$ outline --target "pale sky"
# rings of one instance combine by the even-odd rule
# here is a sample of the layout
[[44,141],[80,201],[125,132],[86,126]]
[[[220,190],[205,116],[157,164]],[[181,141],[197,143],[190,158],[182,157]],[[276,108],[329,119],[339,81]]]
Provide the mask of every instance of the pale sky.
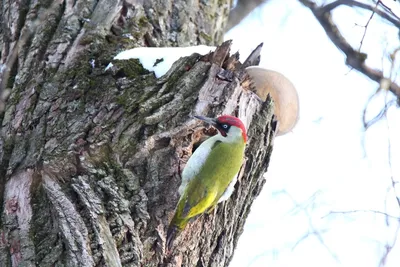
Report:
[[[264,42],[261,66],[281,72],[290,79],[298,90],[301,110],[299,123],[292,133],[276,139],[271,161],[263,190],[253,206],[230,267],[313,266],[353,266],[378,267],[386,245],[392,245],[399,236],[397,230],[400,226],[398,219],[388,219],[381,214],[361,211],[369,210],[380,211],[400,218],[400,213],[391,184],[391,174],[398,182],[400,174],[400,109],[393,107],[388,112],[388,120],[382,120],[365,132],[362,123],[362,113],[370,96],[378,89],[379,85],[355,71],[351,71],[344,63],[344,56],[330,41],[310,11],[295,0],[273,0],[268,4],[252,13],[244,22],[226,35],[226,39],[233,39],[233,51],[239,50],[243,60],[260,42]],[[400,46],[398,32],[394,27],[383,26],[377,18],[369,24],[362,51],[368,53],[367,63],[376,68],[384,68],[385,73],[389,75],[389,63],[385,54]],[[334,18],[353,46],[358,47],[365,29],[357,25],[365,25],[371,13],[366,12],[355,12],[349,8],[342,8],[334,13]],[[387,96],[383,92],[375,96],[368,109],[370,119],[381,109]],[[400,244],[392,249],[384,266],[400,266]],[[392,169],[388,166],[388,135],[391,139]],[[355,211],[360,212],[329,214],[333,211]]]

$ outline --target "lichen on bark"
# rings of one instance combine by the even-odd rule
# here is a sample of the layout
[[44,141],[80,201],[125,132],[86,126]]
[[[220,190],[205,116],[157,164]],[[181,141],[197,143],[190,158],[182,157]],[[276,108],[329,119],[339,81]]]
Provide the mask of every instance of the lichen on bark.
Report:
[[[230,42],[225,43],[213,54],[204,57],[197,54],[178,60],[167,74],[159,79],[144,69],[134,60],[118,62],[110,71],[104,71],[105,67],[119,50],[136,46],[153,45],[177,46],[216,43],[221,40],[231,1],[192,1],[193,9],[181,9],[188,1],[55,1],[50,3],[25,1],[26,6],[8,7],[9,3],[3,3],[2,18],[9,18],[8,25],[1,33],[1,64],[8,64],[14,48],[19,45],[17,61],[10,65],[16,66],[16,73],[10,72],[11,94],[1,115],[0,144],[0,195],[2,202],[0,225],[0,266],[226,266],[231,258],[253,199],[259,192],[264,182],[262,175],[266,170],[271,152],[273,135],[271,101],[261,102],[245,86],[247,77],[236,55],[229,55]],[[241,176],[231,200],[217,207],[215,214],[205,215],[193,222],[177,241],[179,245],[170,253],[165,252],[165,230],[176,204],[181,171],[197,142],[208,132],[192,115],[199,114],[214,116],[223,113],[235,114],[241,117],[249,128],[249,142]]]

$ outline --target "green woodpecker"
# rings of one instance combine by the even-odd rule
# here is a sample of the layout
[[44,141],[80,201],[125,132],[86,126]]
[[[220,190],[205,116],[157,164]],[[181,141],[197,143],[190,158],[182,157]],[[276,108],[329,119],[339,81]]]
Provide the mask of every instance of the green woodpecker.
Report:
[[194,116],[212,125],[218,130],[218,134],[206,140],[197,148],[188,161],[182,173],[182,182],[179,188],[180,198],[173,218],[169,226],[167,234],[167,248],[171,249],[174,238],[183,230],[190,220],[201,214],[212,210],[219,203],[228,199],[234,190],[234,186],[236,182],[238,173],[242,164],[247,137],[245,127],[241,120],[232,116],[224,115],[215,119],[199,116]]

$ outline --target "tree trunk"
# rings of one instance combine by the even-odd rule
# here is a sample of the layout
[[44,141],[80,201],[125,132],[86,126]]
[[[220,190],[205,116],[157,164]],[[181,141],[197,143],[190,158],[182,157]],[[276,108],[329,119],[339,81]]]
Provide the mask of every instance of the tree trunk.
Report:
[[[166,75],[159,79],[141,67],[137,60],[116,62],[110,72],[104,72],[105,67],[119,50],[139,46],[183,46],[201,44],[217,44],[221,42],[231,1],[141,0],[11,1],[2,0],[1,5],[1,63],[3,67],[3,82],[11,92],[0,115],[0,197],[1,201],[0,238],[0,266],[227,266],[230,260],[252,203],[264,184],[263,173],[267,170],[274,132],[272,125],[272,104],[269,99],[263,103],[245,86],[250,84],[236,55],[229,56],[230,41],[225,43],[213,54],[203,57],[197,54],[179,60]],[[243,119],[248,127],[249,142],[247,146],[246,157],[234,194],[211,214],[206,214],[193,221],[176,241],[172,252],[165,252],[165,231],[177,203],[181,172],[194,147],[209,129],[190,116],[197,114],[213,116],[223,113],[236,115]]]

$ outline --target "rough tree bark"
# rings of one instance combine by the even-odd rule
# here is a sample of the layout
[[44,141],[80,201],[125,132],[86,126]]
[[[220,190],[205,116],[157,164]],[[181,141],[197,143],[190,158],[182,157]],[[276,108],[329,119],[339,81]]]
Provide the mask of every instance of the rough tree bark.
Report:
[[[157,79],[135,60],[120,61],[107,73],[104,68],[119,50],[139,46],[182,46],[200,44],[217,44],[221,42],[231,1],[140,0],[120,1],[111,0],[5,1],[1,2],[1,32],[0,36],[1,62],[9,71],[6,84],[11,93],[0,116],[0,197],[1,201],[0,236],[0,266],[227,266],[230,260],[252,203],[264,184],[263,174],[267,169],[274,133],[272,119],[272,104],[269,99],[263,103],[245,87],[250,84],[236,55],[228,56],[230,42],[225,43],[213,54],[203,57],[196,54],[179,60],[165,76]],[[205,215],[192,222],[177,241],[172,253],[165,253],[165,231],[178,199],[177,191],[180,181],[180,173],[197,142],[208,130],[190,115],[197,114],[213,116],[221,113],[236,114],[245,120],[248,126],[249,140],[241,176],[231,199],[217,207],[215,213]]]

